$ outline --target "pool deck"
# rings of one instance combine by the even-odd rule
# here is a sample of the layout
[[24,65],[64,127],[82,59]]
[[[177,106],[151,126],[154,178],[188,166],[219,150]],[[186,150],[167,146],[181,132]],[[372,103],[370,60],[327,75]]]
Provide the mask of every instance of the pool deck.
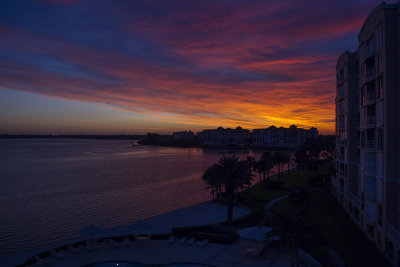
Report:
[[[244,256],[243,251],[251,245],[246,243],[252,241],[239,240],[230,245],[223,245],[211,243],[203,247],[194,244],[190,245],[186,244],[182,245],[174,244],[170,244],[166,241],[158,240],[146,240],[140,241],[138,240],[131,243],[130,247],[122,248],[123,247],[116,248],[109,246],[105,246],[96,250],[92,250],[73,253],[69,251],[64,252],[65,255],[56,257],[52,256],[49,257],[47,266],[80,266],[91,263],[106,261],[130,261],[146,263],[196,262],[199,263],[206,263],[217,266],[266,266],[267,260],[255,259]],[[171,233],[171,228],[211,224],[222,222],[226,220],[227,209],[225,205],[211,201],[207,201],[199,204],[170,212],[143,220],[143,222],[151,226],[145,230],[133,230],[127,225],[116,227],[104,233],[107,237],[138,234],[152,234]],[[75,239],[50,245],[42,249],[28,252],[0,260],[0,266],[11,266],[22,263],[25,260],[41,252],[50,250],[58,246],[66,244],[71,244],[77,241],[86,239],[89,237],[81,236]],[[233,217],[238,218],[250,213],[250,209],[242,205],[234,206]],[[262,265],[256,265],[257,261]],[[282,253],[277,253],[282,256]]]
[[225,245],[210,243],[203,247],[196,244],[188,244],[170,243],[166,240],[141,240],[134,241],[127,247],[118,247],[118,248],[107,246],[96,250],[77,252],[73,253],[69,252],[58,258],[51,256],[47,259],[43,266],[57,266],[61,267],[82,266],[89,264],[105,262],[121,262],[125,261],[149,264],[191,263],[206,264],[218,267],[239,266],[248,267],[252,266],[256,267],[261,266],[291,266],[289,256],[278,251],[274,250],[270,250],[265,258],[252,257],[246,254],[246,249],[253,248],[258,245],[251,241],[240,239],[229,245]]
[[[178,227],[185,227],[202,225],[213,224],[223,222],[226,220],[227,212],[227,208],[225,205],[212,201],[202,202],[202,203],[180,209],[156,216],[141,221],[151,226],[150,228],[143,231],[137,231],[130,229],[128,225],[117,227],[110,230],[115,235],[124,235],[145,232],[148,234],[154,234],[171,233],[171,228]],[[233,218],[236,219],[244,216],[252,212],[249,208],[243,205],[234,205]]]

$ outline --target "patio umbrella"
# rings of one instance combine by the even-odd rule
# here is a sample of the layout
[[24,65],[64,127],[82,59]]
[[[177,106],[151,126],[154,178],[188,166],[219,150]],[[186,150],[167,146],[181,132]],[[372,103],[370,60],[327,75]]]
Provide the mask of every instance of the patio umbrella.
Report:
[[250,227],[239,230],[237,233],[241,238],[250,240],[260,242],[264,241],[266,239],[265,235],[273,229],[269,227],[259,226],[252,226],[254,227]]

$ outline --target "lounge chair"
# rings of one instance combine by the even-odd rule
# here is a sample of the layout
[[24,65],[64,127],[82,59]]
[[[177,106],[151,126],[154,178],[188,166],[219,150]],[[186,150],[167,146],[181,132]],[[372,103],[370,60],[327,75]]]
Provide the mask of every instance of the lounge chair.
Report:
[[35,256],[34,258],[36,261],[36,265],[46,265],[49,264],[38,256]]
[[195,240],[195,238],[190,238],[187,243],[189,245],[190,245],[194,244]]
[[245,255],[251,257],[256,257],[258,253],[258,250],[255,248],[247,248],[245,251]]
[[98,240],[93,244],[93,248],[95,249],[99,249],[103,248],[106,244],[104,241],[104,240]]
[[78,248],[71,244],[70,246],[69,244],[69,251],[73,252],[71,253],[75,253],[79,252]]
[[175,242],[175,235],[174,237],[173,235],[169,237],[168,242],[169,243],[171,244]]
[[184,244],[186,242],[187,238],[188,237],[184,237],[179,240],[179,244]]
[[120,247],[122,244],[119,243],[114,241],[113,239],[109,239],[109,244],[113,247]]
[[207,239],[203,241],[198,245],[201,247],[202,247],[206,246],[209,242],[209,240]]
[[129,247],[130,245],[130,241],[128,237],[126,237],[123,239],[123,243],[122,243],[124,247]]
[[92,240],[86,240],[84,249],[86,250],[84,251],[89,251],[95,249],[94,244],[93,245]]
[[135,238],[137,240],[150,240],[151,239],[151,235],[136,235]]

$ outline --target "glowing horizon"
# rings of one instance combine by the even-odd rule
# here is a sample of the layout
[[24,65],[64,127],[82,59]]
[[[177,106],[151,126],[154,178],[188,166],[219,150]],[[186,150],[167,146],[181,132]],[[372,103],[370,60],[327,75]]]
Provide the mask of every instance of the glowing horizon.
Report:
[[357,34],[365,18],[380,1],[285,1],[271,4],[264,1],[167,1],[78,1],[53,1],[2,1],[0,12],[0,104],[1,120],[0,133],[125,133],[129,134],[151,132],[169,133],[182,130],[196,131],[220,126],[234,128],[238,126],[249,129],[295,125],[302,128],[317,127],[320,133],[329,134],[334,133],[335,63],[341,52],[348,48],[357,46]]

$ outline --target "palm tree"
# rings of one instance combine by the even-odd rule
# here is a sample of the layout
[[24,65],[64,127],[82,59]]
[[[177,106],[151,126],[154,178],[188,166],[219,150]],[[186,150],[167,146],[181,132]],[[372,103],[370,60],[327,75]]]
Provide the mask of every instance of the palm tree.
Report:
[[[259,164],[263,172],[264,176],[264,182],[266,182],[266,184],[269,184],[269,173],[272,168],[273,168],[274,164],[274,160],[270,152],[269,151],[265,151],[262,155],[260,159]],[[266,172],[267,174],[267,181],[266,178]]]
[[254,171],[258,171],[258,165],[256,160],[254,156],[247,156],[247,162],[249,166],[250,171],[252,172]]
[[274,154],[273,159],[275,164],[278,165],[278,177],[280,181],[281,171],[281,164],[283,167],[284,161],[284,156],[282,151],[276,151]]
[[213,198],[213,202],[215,199],[215,192],[220,193],[221,191],[220,171],[220,167],[218,164],[214,164],[206,170],[202,176],[202,180],[207,184],[207,189],[211,189],[211,193]]
[[297,252],[298,244],[305,240],[312,239],[312,237],[309,237],[310,233],[315,229],[315,225],[310,225],[306,223],[307,219],[306,208],[302,207],[297,211],[291,214],[282,215],[278,214],[280,221],[279,226],[267,234],[267,236],[271,236],[276,235],[280,236],[280,240],[281,244],[286,251],[290,254],[292,266],[298,266],[299,260]]
[[283,153],[283,163],[287,164],[287,171],[289,171],[290,167],[291,159],[291,155],[288,153]]
[[261,178],[262,178],[261,174],[264,172],[264,168],[262,164],[261,165],[260,161],[256,161],[255,168],[255,170],[257,170],[259,177],[259,181],[261,184]]
[[250,170],[253,171],[256,167],[256,161],[254,156],[247,156],[247,161],[249,165]]
[[228,204],[227,219],[227,223],[232,223],[233,211],[233,205],[235,193],[237,189],[246,185],[250,184],[252,179],[252,175],[247,160],[239,161],[239,157],[234,155],[230,156],[224,156],[220,159],[218,163],[213,165],[207,169],[203,176],[207,181],[214,181],[210,177],[218,176],[217,181],[224,186],[225,192],[225,196]]

